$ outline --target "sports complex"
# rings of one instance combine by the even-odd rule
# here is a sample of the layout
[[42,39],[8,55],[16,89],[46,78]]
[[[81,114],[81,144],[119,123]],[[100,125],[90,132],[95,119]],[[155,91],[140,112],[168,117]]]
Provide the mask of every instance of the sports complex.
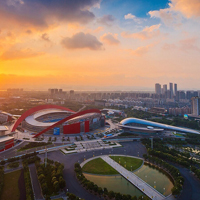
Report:
[[[105,117],[102,115],[100,110],[96,109],[85,110],[80,112],[75,112],[68,108],[55,105],[41,105],[32,108],[23,113],[18,119],[14,119],[9,114],[9,119],[14,121],[13,125],[7,126],[1,126],[0,133],[1,133],[0,140],[0,151],[3,151],[14,146],[14,139],[13,135],[18,134],[23,134],[27,137],[36,138],[42,134],[47,135],[69,135],[73,136],[78,135],[92,131],[105,126]],[[5,123],[8,123],[7,117]],[[10,132],[7,135],[6,132]]]
[[125,131],[141,134],[145,134],[143,133],[150,134],[156,134],[162,133],[165,131],[174,131],[182,133],[189,133],[196,134],[200,134],[200,132],[192,129],[185,128],[168,125],[160,123],[150,121],[136,118],[126,118],[120,122],[119,127],[123,129]]
[[43,106],[38,106],[31,109],[22,114],[20,118],[16,121],[11,131],[14,132],[18,129],[24,132],[28,131],[33,133],[35,138],[44,133],[52,134],[56,135],[60,135],[60,133],[67,134],[75,134],[86,133],[97,128],[105,126],[105,117],[101,115],[101,113],[98,109],[94,109],[86,110],[79,112],[75,112],[67,108],[54,105],[41,105]]

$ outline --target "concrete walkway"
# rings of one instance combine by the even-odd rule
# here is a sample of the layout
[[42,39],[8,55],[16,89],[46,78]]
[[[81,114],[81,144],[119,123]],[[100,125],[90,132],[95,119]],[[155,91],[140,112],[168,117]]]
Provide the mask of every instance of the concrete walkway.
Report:
[[145,194],[150,198],[154,200],[162,200],[166,198],[165,196],[160,193],[151,186],[137,176],[133,173],[127,170],[123,167],[108,156],[101,156],[102,159],[111,166],[115,169],[125,178],[134,185]]

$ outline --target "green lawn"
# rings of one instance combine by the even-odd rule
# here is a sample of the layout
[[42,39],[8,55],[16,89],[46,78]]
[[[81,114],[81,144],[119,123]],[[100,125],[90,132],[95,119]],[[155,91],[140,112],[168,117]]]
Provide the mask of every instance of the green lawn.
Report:
[[[110,156],[110,158],[111,158],[117,162],[122,166],[126,168],[127,170],[131,171],[131,170],[133,171],[137,169],[142,165],[143,161],[143,160],[135,158],[123,156]],[[119,162],[120,160],[120,164]],[[131,167],[132,165],[132,169]]]
[[119,174],[118,172],[104,161],[100,158],[96,158],[96,159],[90,161],[84,165],[82,169],[84,173],[85,172],[95,174],[108,175]]
[[21,173],[21,170],[17,170],[19,171],[13,171],[15,172],[8,173],[4,175],[4,184],[2,194],[0,199],[3,200],[19,200],[20,196],[20,193],[18,185],[18,181]]

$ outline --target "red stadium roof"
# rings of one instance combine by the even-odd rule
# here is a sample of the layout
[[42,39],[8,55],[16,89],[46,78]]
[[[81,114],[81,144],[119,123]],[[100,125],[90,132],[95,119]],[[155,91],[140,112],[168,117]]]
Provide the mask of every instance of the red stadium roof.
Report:
[[46,109],[50,109],[54,108],[56,109],[65,110],[70,112],[75,113],[74,111],[69,109],[65,107],[54,105],[50,104],[48,105],[42,105],[35,107],[32,108],[28,110],[24,113],[21,116],[15,123],[12,129],[12,132],[14,132],[21,122],[27,117],[38,111]]
[[101,113],[100,110],[96,109],[91,109],[83,111],[82,111],[71,115],[63,119],[56,123],[51,126],[50,126],[37,134],[33,137],[33,138],[37,137],[51,129],[63,123],[64,123],[64,122],[79,116],[90,113]]

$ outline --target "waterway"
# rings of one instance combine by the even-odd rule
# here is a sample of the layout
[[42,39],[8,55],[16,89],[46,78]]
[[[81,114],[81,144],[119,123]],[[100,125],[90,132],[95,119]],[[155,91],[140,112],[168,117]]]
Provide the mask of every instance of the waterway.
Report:
[[[144,194],[128,181],[123,177],[120,175],[100,175],[88,174],[84,173],[85,177],[99,186],[99,187],[106,188],[110,191],[111,190],[115,192],[119,192],[123,194],[129,194],[132,196],[136,196],[138,197]],[[171,190],[173,186],[173,184],[169,178],[164,174],[158,170],[156,169],[150,168],[149,166],[143,165],[140,169],[134,172],[136,175],[153,187],[161,193],[167,196],[171,194]]]

